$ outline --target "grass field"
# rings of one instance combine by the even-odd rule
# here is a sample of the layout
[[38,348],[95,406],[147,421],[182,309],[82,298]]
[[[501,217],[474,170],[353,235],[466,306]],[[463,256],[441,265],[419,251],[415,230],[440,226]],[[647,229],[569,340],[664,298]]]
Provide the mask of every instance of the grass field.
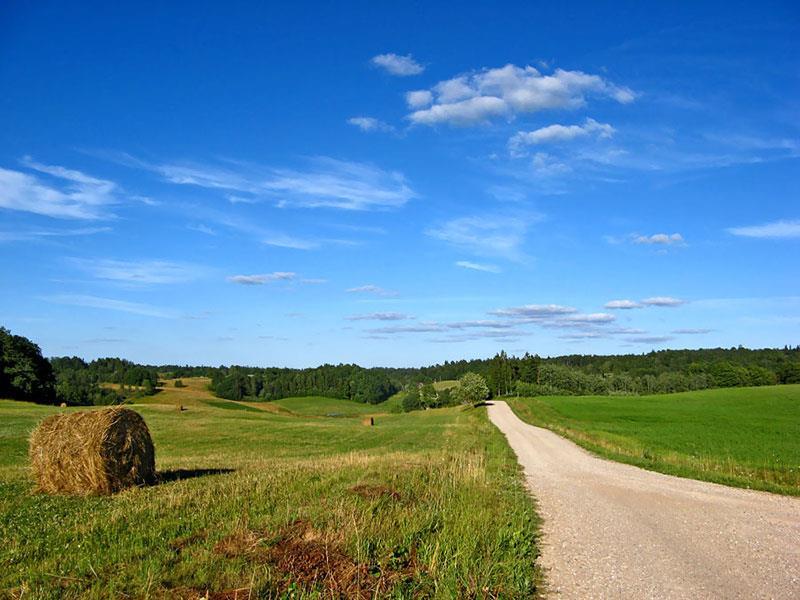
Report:
[[590,450],[607,457],[665,473],[800,496],[800,384],[768,387],[718,389],[667,395],[635,397],[551,397],[508,399],[509,403],[519,417],[530,423],[550,428]]
[[[315,415],[342,412],[342,402],[323,399],[281,400],[291,414],[275,414],[253,406],[205,397],[200,381],[188,388],[170,388],[133,407],[145,417],[155,442],[161,485],[125,491],[113,497],[50,497],[33,493],[26,457],[28,433],[41,418],[64,409],[0,400],[0,597],[65,598],[73,597],[196,598],[227,598],[376,597],[529,597],[535,591],[536,519],[514,458],[501,435],[487,421],[484,410],[444,409],[381,417],[372,428],[356,419],[295,416],[303,410]],[[176,399],[188,409],[182,413],[175,408]]]

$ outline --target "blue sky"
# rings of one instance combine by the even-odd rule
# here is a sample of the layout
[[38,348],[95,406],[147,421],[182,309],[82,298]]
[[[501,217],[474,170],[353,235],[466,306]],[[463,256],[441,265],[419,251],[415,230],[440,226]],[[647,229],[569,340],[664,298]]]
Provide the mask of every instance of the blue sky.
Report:
[[122,356],[142,362],[308,366],[337,361],[374,365],[417,365],[496,353],[636,353],[663,348],[794,345],[800,342],[800,12],[795,3],[556,3],[448,4],[270,3],[37,3],[5,3],[0,11],[0,323],[39,342],[47,355]]

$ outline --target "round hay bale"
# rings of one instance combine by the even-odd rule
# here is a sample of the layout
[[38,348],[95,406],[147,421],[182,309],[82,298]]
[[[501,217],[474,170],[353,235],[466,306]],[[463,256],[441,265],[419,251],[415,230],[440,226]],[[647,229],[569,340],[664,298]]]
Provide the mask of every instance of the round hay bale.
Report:
[[40,491],[53,494],[96,495],[109,495],[128,487],[153,483],[156,477],[155,464],[155,451],[147,425],[139,414],[127,408],[111,408],[99,410],[53,415],[43,420],[30,436],[29,451],[32,469]]
[[372,417],[366,417],[362,419],[362,425],[369,426],[373,426],[374,424],[374,418]]

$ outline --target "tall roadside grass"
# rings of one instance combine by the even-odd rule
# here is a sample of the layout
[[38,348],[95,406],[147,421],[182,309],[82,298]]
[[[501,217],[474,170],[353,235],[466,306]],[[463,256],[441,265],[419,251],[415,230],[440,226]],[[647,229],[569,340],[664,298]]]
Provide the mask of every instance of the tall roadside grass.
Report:
[[26,437],[38,419],[59,410],[0,400],[0,591],[0,597],[195,598],[199,597],[278,598],[381,597],[408,598],[528,598],[537,592],[536,516],[515,459],[501,435],[489,423],[483,410],[446,409],[380,417],[373,428],[362,426],[358,419],[299,417],[258,411],[228,410],[199,402],[183,413],[157,404],[134,406],[146,419],[156,446],[157,466],[164,483],[107,497],[75,498],[32,494],[25,457]]

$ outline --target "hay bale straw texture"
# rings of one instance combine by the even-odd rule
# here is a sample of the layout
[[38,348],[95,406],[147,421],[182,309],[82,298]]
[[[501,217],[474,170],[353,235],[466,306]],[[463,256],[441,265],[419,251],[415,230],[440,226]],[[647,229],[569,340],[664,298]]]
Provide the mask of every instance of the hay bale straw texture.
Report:
[[374,424],[374,418],[372,417],[367,417],[362,419],[362,425],[369,426],[373,426]]
[[128,487],[154,483],[156,478],[155,463],[155,451],[148,428],[143,418],[133,410],[122,408],[110,408],[98,410],[53,415],[43,420],[30,436],[29,454],[33,473],[40,491],[53,494],[104,495],[112,494]]

